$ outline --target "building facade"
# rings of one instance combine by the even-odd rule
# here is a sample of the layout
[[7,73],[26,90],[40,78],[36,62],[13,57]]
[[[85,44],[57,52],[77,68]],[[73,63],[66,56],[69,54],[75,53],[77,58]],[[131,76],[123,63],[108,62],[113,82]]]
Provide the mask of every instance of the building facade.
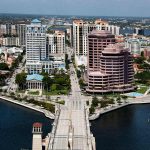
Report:
[[17,36],[18,35],[20,43],[20,47],[21,46],[25,47],[26,43],[26,24],[16,24],[15,26]]
[[46,26],[41,24],[41,21],[34,19],[31,23],[31,24],[26,26],[26,71],[31,74],[34,73],[40,73],[42,70],[42,65],[41,61],[48,59],[48,55],[46,49]]
[[[78,60],[80,60],[80,57],[85,57],[85,58],[87,57],[88,43],[88,34],[94,30],[96,29],[97,30],[101,30],[99,31],[104,30],[109,31],[114,34],[119,35],[119,27],[111,25],[109,25],[107,21],[104,21],[100,19],[98,19],[94,22],[89,22],[81,20],[74,20],[73,23],[73,46],[75,53],[75,59],[77,66],[78,64]],[[86,64],[86,66],[88,65],[84,62],[81,64]]]
[[101,93],[110,92],[117,92],[130,91],[134,89],[132,85],[133,81],[133,76],[134,74],[132,62],[132,56],[129,51],[128,49],[122,48],[124,47],[118,45],[114,45],[115,41],[115,37],[110,32],[106,31],[94,31],[89,35],[88,39],[89,43],[88,60],[88,71],[87,69],[88,77],[88,85],[87,92]]
[[61,31],[56,31],[58,30],[54,31],[54,33],[48,34],[46,35],[47,39],[47,49],[48,47],[49,54],[64,54],[65,52],[65,32]]
[[27,75],[26,81],[27,89],[32,90],[42,90],[44,86],[43,85],[43,81],[42,83],[43,77],[44,76],[37,74],[33,74],[31,75]]
[[20,46],[20,42],[18,37],[12,37],[14,36],[10,37],[6,37],[2,38],[2,45],[5,46]]
[[43,60],[47,57],[46,54],[46,26],[41,24],[41,21],[40,21],[36,19],[34,19],[31,23],[31,24],[26,26],[26,60],[29,61],[38,61]]
[[133,57],[140,57],[141,53],[141,44],[139,40],[135,38],[129,38],[131,39],[126,39],[125,45],[128,49],[129,47],[130,52],[132,53]]

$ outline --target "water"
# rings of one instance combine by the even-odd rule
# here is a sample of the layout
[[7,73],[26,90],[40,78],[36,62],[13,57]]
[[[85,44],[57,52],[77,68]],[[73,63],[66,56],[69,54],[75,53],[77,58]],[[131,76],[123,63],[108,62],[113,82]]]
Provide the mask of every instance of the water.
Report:
[[42,114],[19,106],[3,101],[0,100],[0,150],[19,150],[22,148],[31,150],[32,146],[32,126],[34,122],[41,122],[43,125],[43,137],[44,137],[50,132],[52,127],[51,126],[52,121],[48,119]]
[[[96,139],[97,150],[150,150],[150,104],[146,105],[134,105],[128,106],[118,110],[102,115],[99,119],[90,123],[92,124],[91,129]],[[6,102],[0,100],[0,150],[19,150],[22,148],[31,150],[32,140],[32,124],[37,121],[43,123],[43,135],[46,136],[51,130],[51,125],[52,121],[48,119],[43,115],[34,111]]]
[[150,150],[150,104],[146,104],[148,105],[132,105],[103,115],[97,120],[92,122],[92,124],[91,128],[94,135],[96,139],[97,149],[98,150]]
[[144,95],[145,94],[143,94],[136,92],[132,92],[125,94],[130,97],[140,97]]

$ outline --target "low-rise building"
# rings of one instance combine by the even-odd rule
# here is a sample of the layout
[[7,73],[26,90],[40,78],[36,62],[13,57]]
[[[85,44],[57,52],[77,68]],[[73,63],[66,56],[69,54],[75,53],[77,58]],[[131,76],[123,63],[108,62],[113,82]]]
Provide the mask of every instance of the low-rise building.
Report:
[[144,49],[144,56],[147,60],[148,59],[150,58],[150,47],[148,47]]
[[27,89],[36,90],[42,90],[43,88],[43,84],[42,79],[43,81],[43,76],[38,74],[34,74],[30,75],[27,75],[26,81]]

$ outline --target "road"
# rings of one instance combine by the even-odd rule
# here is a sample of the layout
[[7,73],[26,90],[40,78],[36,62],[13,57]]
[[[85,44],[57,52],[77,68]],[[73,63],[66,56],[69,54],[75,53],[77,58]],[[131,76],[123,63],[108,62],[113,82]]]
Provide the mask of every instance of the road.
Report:
[[15,79],[17,74],[22,72],[25,68],[23,65],[25,61],[25,56],[24,56],[22,61],[19,65],[15,70],[13,73],[12,77],[10,79],[9,78],[7,83],[8,87],[7,91],[8,93],[12,92],[16,92],[17,86],[16,82],[15,84]]
[[58,115],[56,113],[54,124],[51,135],[52,137],[49,138],[49,145],[48,150],[61,150],[65,149],[80,150],[95,150],[95,139],[91,133],[90,128],[89,120],[88,116],[88,112],[86,108],[85,100],[84,100],[82,95],[81,94],[80,88],[78,83],[78,79],[73,64],[70,64],[70,75],[72,91],[71,92],[68,99],[65,102],[65,107],[60,107]]

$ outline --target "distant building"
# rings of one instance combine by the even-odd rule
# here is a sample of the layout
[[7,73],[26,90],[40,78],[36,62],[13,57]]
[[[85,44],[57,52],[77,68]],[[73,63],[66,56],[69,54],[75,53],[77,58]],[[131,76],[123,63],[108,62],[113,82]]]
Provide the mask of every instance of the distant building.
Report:
[[7,34],[6,27],[6,25],[5,24],[1,24],[0,27],[0,36],[4,35],[2,34]]
[[132,85],[133,81],[133,77],[134,73],[132,63],[132,57],[128,49],[123,48],[123,47],[116,44],[117,45],[111,45],[115,43],[115,37],[110,32],[106,31],[94,31],[89,35],[88,39],[89,43],[88,58],[88,68],[87,72],[88,76],[88,85],[87,92],[103,93],[108,92],[120,92],[133,90],[134,88]]
[[137,39],[129,38],[131,39],[127,39],[125,43],[125,46],[130,49],[130,51],[134,58],[135,57],[140,57],[141,53],[141,45],[139,40]]
[[144,50],[144,56],[146,59],[150,59],[150,47],[146,48]]
[[[119,35],[119,27],[115,26],[109,25],[107,21],[104,21],[100,19],[98,19],[94,22],[89,22],[81,20],[74,20],[73,23],[73,45],[75,52],[75,61],[78,66],[78,62],[79,58],[77,57],[85,56],[85,57],[87,56],[88,42],[88,34],[94,30],[96,29],[99,30],[104,30],[109,31],[114,34]],[[82,63],[85,64],[85,62]],[[86,65],[87,67],[87,64]]]
[[92,31],[92,30],[96,28],[94,24],[91,24],[87,22],[85,22],[82,20],[74,20],[73,23],[73,44],[75,51],[75,55],[79,56],[82,55],[86,55],[87,53],[87,37],[88,33]]
[[59,31],[55,30],[54,33],[50,33],[46,35],[47,39],[47,45],[49,53],[50,54],[65,54],[65,32],[61,31]]
[[2,46],[20,46],[20,42],[18,37],[12,37],[14,36],[10,37],[6,37],[2,38]]
[[134,32],[135,34],[140,35],[144,35],[144,29],[136,28],[135,27]]
[[20,43],[20,47],[21,46],[25,47],[26,43],[26,24],[16,24],[15,26],[17,36],[18,35]]

